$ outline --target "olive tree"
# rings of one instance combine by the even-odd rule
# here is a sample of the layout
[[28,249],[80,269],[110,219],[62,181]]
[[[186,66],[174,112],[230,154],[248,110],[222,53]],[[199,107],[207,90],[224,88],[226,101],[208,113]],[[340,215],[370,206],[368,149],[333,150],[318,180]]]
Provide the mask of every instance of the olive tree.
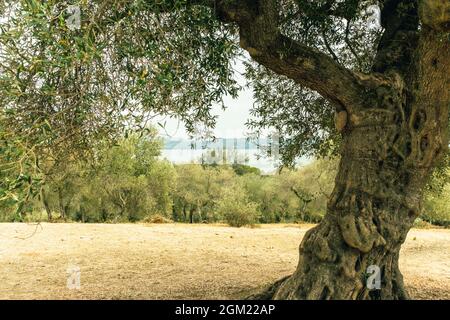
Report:
[[[20,150],[19,163],[28,163],[18,171],[37,167],[36,159],[49,150],[63,154],[90,149],[100,136],[113,139],[122,128],[141,128],[154,113],[180,117],[192,133],[197,126],[213,127],[216,119],[210,112],[213,104],[222,102],[223,95],[235,96],[239,88],[233,77],[233,59],[245,50],[249,57],[246,75],[254,89],[256,103],[253,113],[257,118],[248,124],[257,131],[270,126],[281,132],[280,150],[285,164],[294,161],[297,156],[308,153],[339,153],[341,158],[334,186],[323,221],[307,233],[300,244],[298,267],[292,275],[275,283],[261,297],[279,299],[369,299],[373,296],[364,283],[366,269],[373,264],[379,266],[383,277],[377,296],[383,299],[404,299],[408,297],[398,263],[400,248],[421,208],[423,190],[434,169],[447,153],[450,91],[450,18],[448,1],[430,0],[114,0],[70,1],[6,0],[1,5],[0,63],[1,135],[9,139],[3,151]],[[67,24],[78,20],[67,9],[68,4],[78,5],[81,12],[80,24]],[[379,23],[373,22],[373,12],[379,12]],[[16,180],[1,189],[17,186]],[[33,183],[32,175],[27,175],[26,183]]]

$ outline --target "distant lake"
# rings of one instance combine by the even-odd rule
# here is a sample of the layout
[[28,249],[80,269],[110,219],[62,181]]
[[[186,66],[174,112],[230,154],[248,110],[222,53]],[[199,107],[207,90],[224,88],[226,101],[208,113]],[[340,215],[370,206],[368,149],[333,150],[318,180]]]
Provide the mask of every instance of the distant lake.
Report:
[[[182,164],[195,163],[199,164],[204,163],[230,164],[237,163],[244,164],[259,168],[262,172],[267,174],[274,173],[279,166],[278,145],[277,139],[260,139],[256,141],[252,141],[246,138],[219,138],[214,141],[209,141],[167,138],[164,141],[164,146],[162,152],[162,157],[175,164]],[[311,158],[303,158],[298,159],[297,164],[301,166],[310,163]],[[272,157],[267,156],[267,150],[271,150]]]
[[[162,151],[162,157],[174,163],[180,164],[193,163],[207,163],[228,164],[239,163],[257,167],[265,173],[271,173],[275,171],[278,165],[278,143],[271,143],[271,139],[261,139],[257,141],[251,141],[246,138],[221,138],[214,141],[203,141],[197,140],[193,141],[185,139],[164,139],[164,147]],[[263,156],[270,147],[274,157]]]

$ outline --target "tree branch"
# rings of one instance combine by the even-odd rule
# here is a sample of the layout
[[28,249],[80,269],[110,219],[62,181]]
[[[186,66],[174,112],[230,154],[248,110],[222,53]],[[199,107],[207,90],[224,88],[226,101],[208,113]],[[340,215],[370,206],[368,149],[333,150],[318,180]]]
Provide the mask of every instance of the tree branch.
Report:
[[417,0],[379,0],[382,7],[381,14],[381,25],[385,30],[379,44],[375,61],[373,67],[374,72],[383,72],[394,69],[402,74],[407,71],[412,60],[413,53],[417,46],[419,20],[417,8],[418,7]]
[[241,46],[248,51],[254,60],[260,63],[269,69],[277,73],[285,76],[293,80],[297,83],[316,91],[324,97],[346,110],[350,109],[359,104],[360,100],[360,93],[362,88],[359,84],[354,74],[338,64],[331,58],[324,54],[294,41],[282,35],[278,35],[274,41],[263,50],[259,50],[246,44]]
[[419,9],[420,19],[423,25],[429,28],[439,32],[450,32],[450,2],[448,1],[425,0],[421,0],[419,4]]
[[278,1],[274,0],[189,0],[190,4],[206,5],[214,9],[218,19],[226,23],[236,23],[239,28],[240,40],[240,46],[247,51],[254,60],[278,74],[286,76],[301,85],[310,88],[335,104],[338,110],[350,110],[362,102],[360,95],[363,87],[354,73],[342,66],[327,55],[283,35],[279,29],[279,12]]

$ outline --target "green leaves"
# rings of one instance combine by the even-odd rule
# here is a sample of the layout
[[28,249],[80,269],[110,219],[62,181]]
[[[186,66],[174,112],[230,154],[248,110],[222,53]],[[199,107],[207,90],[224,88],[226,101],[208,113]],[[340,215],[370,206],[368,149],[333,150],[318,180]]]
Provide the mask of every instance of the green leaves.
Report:
[[[94,150],[104,141],[114,144],[125,130],[136,131],[145,130],[145,123],[156,114],[174,115],[185,121],[189,130],[193,132],[196,125],[202,123],[213,127],[216,119],[209,113],[213,103],[221,103],[224,94],[236,95],[238,89],[229,63],[238,52],[233,29],[218,23],[209,9],[201,7],[186,8],[185,1],[163,1],[113,0],[101,1],[23,0],[8,2],[1,8],[0,47],[0,128],[9,141],[13,137],[20,137],[21,163],[28,161],[31,167],[16,167],[16,171],[33,170],[34,157],[62,162],[75,158],[82,159],[95,154]],[[80,30],[68,28],[68,5],[79,6],[81,14]]]
[[[297,159],[302,156],[326,156],[335,155],[339,148],[341,137],[335,130],[333,121],[335,106],[315,92],[306,88],[302,88],[292,80],[274,73],[266,68],[254,63],[246,63],[246,76],[254,93],[255,102],[251,113],[253,118],[248,121],[248,125],[255,135],[263,135],[268,130],[278,130],[280,137],[280,151],[282,164],[289,166],[294,164]],[[369,27],[368,20],[372,14],[370,8],[378,2],[369,0],[346,0],[342,1],[328,0],[313,1],[305,0],[298,0],[291,2],[286,2],[283,7],[282,14],[284,18],[281,29],[283,34],[328,55],[340,64],[352,70],[365,72],[371,70],[381,32],[380,26]]]
[[339,148],[340,138],[334,127],[334,107],[316,93],[300,87],[292,81],[284,77],[278,76],[263,67],[252,64],[247,64],[247,75],[252,81],[252,85],[256,102],[251,111],[253,117],[248,121],[248,125],[255,135],[264,135],[267,130],[277,130],[280,138],[279,147],[282,164],[287,166],[294,165],[299,156],[323,156],[335,154]]

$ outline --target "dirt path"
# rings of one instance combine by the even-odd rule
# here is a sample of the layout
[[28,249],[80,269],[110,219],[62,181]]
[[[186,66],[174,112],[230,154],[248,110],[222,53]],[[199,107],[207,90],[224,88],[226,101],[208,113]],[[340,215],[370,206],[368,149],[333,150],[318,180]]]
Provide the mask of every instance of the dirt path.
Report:
[[[282,225],[270,225],[253,229],[243,228],[237,229],[223,226],[171,224],[164,225],[112,224],[44,224],[38,226],[23,224],[0,224],[0,299],[168,299],[224,299],[237,298],[261,286],[291,273],[296,267],[298,242],[310,226]],[[418,299],[450,299],[450,230],[435,229],[425,230],[412,229],[401,253],[401,269],[412,297]],[[71,264],[81,268],[81,290],[67,289],[67,269]]]

